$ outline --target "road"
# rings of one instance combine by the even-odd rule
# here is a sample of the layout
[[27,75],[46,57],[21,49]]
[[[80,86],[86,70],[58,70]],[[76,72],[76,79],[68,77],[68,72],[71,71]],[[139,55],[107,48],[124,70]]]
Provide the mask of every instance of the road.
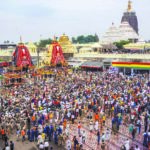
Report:
[[[11,141],[13,141],[15,146],[15,150],[38,150],[38,149],[35,142],[31,142],[27,141],[23,142],[20,140],[21,141],[17,141],[15,136],[14,135],[10,137],[9,141],[13,140]],[[66,150],[62,147],[57,146],[52,142],[50,142],[50,148],[52,145],[53,149],[54,150]],[[2,147],[4,147],[3,144],[2,140],[0,138],[0,150],[2,150]]]

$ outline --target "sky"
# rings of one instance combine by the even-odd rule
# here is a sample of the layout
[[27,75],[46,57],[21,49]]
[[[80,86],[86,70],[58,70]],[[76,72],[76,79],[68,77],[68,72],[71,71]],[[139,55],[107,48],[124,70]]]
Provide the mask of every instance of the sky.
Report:
[[[121,18],[123,14],[127,7],[128,0],[1,0],[0,7],[0,19],[1,17],[0,26],[0,44],[7,40],[14,42],[19,42],[20,37],[21,35],[24,42],[33,42],[38,41],[41,39],[45,39],[50,37],[52,38],[55,36],[60,36],[64,33],[68,35],[71,39],[72,36],[95,34],[96,33],[101,38],[109,27],[111,26],[112,22],[117,26],[119,26]],[[150,4],[150,0],[132,0],[133,4],[133,8],[137,15],[139,23],[139,31],[142,38],[146,40],[150,40],[150,20],[149,22],[150,14],[150,10],[149,8]]]

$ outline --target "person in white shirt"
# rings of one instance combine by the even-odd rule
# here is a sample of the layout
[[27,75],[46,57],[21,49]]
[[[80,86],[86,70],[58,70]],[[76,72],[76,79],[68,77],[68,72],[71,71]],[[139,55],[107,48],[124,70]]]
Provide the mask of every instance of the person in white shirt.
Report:
[[125,142],[125,144],[126,150],[129,150],[130,148],[130,141],[127,139]]
[[44,144],[42,143],[40,143],[39,148],[39,150],[44,150]]
[[105,133],[105,140],[108,141],[109,141],[111,134],[111,132],[108,128]]
[[68,137],[69,135],[69,130],[68,129],[70,128],[65,128],[65,133]]
[[82,145],[82,136],[80,134],[79,139],[79,144]]
[[139,145],[136,145],[135,150],[139,150],[141,149],[137,146]]
[[7,144],[5,148],[5,150],[10,150],[10,148],[8,144]]
[[86,134],[85,130],[83,130],[82,135],[82,143],[85,143],[86,138]]
[[38,138],[38,144],[42,143],[43,141],[43,139],[41,135],[39,135]]
[[98,121],[96,121],[95,124],[95,130],[97,131],[99,127]]
[[74,114],[71,115],[72,123],[73,125],[74,123],[74,118],[75,118]]
[[59,119],[59,113],[60,112],[56,111],[56,117],[58,121]]
[[91,121],[89,125],[90,132],[92,132],[94,127],[93,128],[93,123]]
[[47,141],[45,141],[44,146],[45,150],[48,150],[49,148],[49,142]]
[[43,128],[42,125],[39,125],[38,129],[39,133],[42,133],[43,132]]
[[104,141],[105,141],[105,134],[103,132],[102,135],[101,140]]
[[69,138],[68,138],[66,142],[66,148],[67,150],[71,150],[71,142]]
[[70,120],[71,114],[68,110],[67,116]]

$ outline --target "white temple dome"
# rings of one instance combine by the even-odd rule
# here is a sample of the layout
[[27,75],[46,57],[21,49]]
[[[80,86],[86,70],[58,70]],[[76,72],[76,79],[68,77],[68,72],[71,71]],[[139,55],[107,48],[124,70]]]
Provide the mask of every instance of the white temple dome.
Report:
[[119,27],[119,31],[121,35],[121,40],[138,40],[139,38],[139,37],[135,30],[130,26],[128,22],[122,22]]
[[118,28],[113,24],[115,23],[112,23],[111,27],[110,27],[102,38],[102,43],[112,43],[117,41],[120,40],[121,37],[120,36]]
[[123,40],[129,40],[138,41],[139,37],[135,30],[130,26],[128,22],[122,22],[119,27],[116,27],[113,23],[111,26],[106,32],[102,38],[101,41],[101,43],[107,44],[117,42]]

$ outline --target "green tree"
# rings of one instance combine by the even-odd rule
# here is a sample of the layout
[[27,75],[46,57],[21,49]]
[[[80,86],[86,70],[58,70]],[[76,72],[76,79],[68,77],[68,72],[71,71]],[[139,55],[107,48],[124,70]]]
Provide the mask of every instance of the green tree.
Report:
[[86,44],[87,43],[96,42],[94,40],[94,36],[93,35],[89,35],[85,37]]
[[85,42],[85,37],[82,35],[77,37],[77,41],[79,44],[83,44],[87,42]]
[[47,47],[45,46],[52,43],[52,39],[48,38],[50,39],[46,39],[40,40],[40,41],[38,45],[38,47],[42,47],[40,48]]
[[117,42],[112,43],[119,49],[123,49],[123,46],[130,43],[130,41],[129,40],[125,41],[126,40],[122,40],[118,42]]
[[99,38],[97,34],[96,33],[94,37],[95,39],[94,38],[95,42],[99,42]]
[[72,37],[72,43],[76,44],[77,43],[77,39],[74,37]]
[[76,38],[74,37],[72,37],[72,42],[75,43],[83,44],[87,43],[98,42],[99,40],[98,35],[96,34],[94,35],[86,35],[88,36],[81,35]]

